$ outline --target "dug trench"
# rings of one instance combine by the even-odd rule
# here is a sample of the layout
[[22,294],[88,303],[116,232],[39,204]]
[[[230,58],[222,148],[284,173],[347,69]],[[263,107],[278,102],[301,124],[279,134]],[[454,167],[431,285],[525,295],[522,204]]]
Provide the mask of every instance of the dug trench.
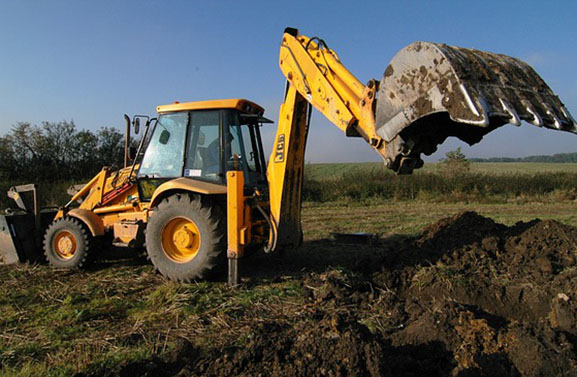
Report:
[[535,220],[507,227],[473,212],[464,212],[426,227],[418,236],[396,236],[383,239],[371,245],[347,245],[325,240],[307,243],[295,254],[285,255],[271,268],[270,256],[255,256],[246,266],[244,283],[248,286],[264,279],[298,279],[305,297],[300,306],[280,311],[279,316],[253,319],[248,324],[251,334],[242,342],[231,342],[215,347],[198,346],[193,339],[182,339],[174,350],[149,359],[81,373],[77,376],[179,375],[218,376],[222,375],[267,376],[540,376],[577,375],[577,228],[554,221]]

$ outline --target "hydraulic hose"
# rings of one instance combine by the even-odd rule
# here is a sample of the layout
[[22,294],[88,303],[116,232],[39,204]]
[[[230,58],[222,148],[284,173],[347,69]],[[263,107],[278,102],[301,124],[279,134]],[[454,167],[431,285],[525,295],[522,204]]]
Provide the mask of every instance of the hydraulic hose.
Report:
[[255,206],[263,216],[265,220],[268,224],[270,228],[270,234],[269,239],[267,245],[264,249],[265,253],[269,253],[276,249],[277,241],[278,240],[277,233],[277,228],[274,219],[271,219],[269,214],[267,214],[265,210],[255,201]]

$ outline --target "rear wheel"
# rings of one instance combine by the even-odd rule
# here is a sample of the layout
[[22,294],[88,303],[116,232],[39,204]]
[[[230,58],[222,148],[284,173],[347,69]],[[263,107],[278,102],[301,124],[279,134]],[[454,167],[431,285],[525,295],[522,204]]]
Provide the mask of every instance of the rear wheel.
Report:
[[146,230],[146,247],[149,258],[157,270],[162,274],[172,280],[187,282],[196,279],[207,278],[223,260],[225,255],[225,244],[226,240],[223,222],[221,220],[220,212],[214,203],[207,198],[194,197],[187,194],[176,194],[165,199],[156,207],[148,222]]
[[81,221],[72,217],[64,217],[57,220],[50,225],[47,230],[44,237],[44,253],[49,264],[54,267],[59,268],[75,269],[85,267],[88,263],[92,245],[94,240],[89,231]]

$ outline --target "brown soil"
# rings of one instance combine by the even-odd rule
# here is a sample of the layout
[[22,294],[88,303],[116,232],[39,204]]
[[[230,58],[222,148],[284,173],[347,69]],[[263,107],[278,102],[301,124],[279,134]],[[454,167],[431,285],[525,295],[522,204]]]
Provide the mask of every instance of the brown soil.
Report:
[[[172,353],[163,357],[93,374],[121,376],[135,375],[278,376],[560,376],[577,375],[577,229],[554,221],[533,221],[508,227],[472,212],[464,212],[425,228],[418,237],[394,237],[383,240],[368,254],[349,262],[348,269],[330,268],[320,272],[306,272],[301,282],[307,295],[306,303],[298,313],[298,320],[289,322],[281,318],[265,318],[253,324],[252,335],[245,344],[203,351],[186,341]],[[357,246],[334,245],[336,247],[357,249]]]

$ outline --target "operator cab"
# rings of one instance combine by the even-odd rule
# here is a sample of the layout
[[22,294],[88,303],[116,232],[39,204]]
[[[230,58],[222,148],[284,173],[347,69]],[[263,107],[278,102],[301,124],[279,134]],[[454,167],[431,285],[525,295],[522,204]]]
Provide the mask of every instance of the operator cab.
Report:
[[263,117],[264,109],[252,102],[240,99],[179,103],[157,107],[159,116],[153,130],[137,174],[138,187],[140,196],[143,201],[150,200],[154,191],[160,184],[175,178],[184,177],[209,183],[226,186],[226,171],[236,168],[244,172],[246,187],[266,187],[266,166],[260,132],[260,126],[271,121]]

